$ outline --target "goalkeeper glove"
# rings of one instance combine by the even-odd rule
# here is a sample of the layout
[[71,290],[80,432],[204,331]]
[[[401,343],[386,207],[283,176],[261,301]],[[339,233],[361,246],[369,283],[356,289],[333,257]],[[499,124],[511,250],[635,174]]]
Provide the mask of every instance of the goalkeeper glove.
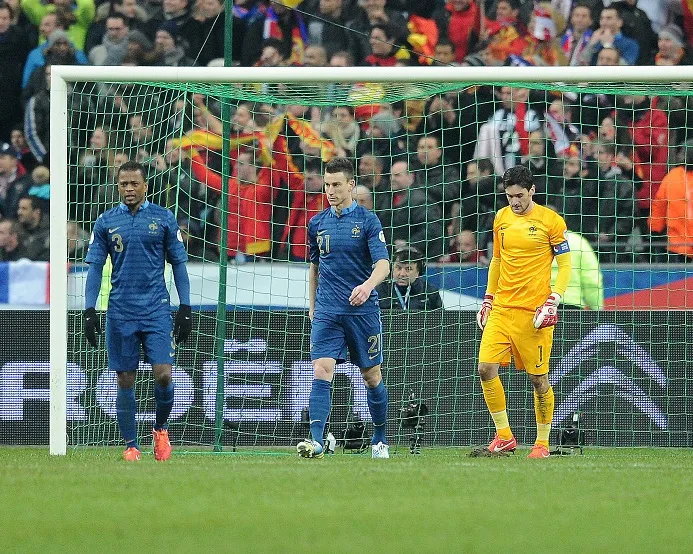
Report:
[[495,295],[489,294],[485,294],[481,307],[477,314],[477,323],[480,329],[483,331],[487,322],[492,309],[492,303]]
[[94,307],[86,309],[83,314],[84,322],[83,327],[85,336],[92,347],[97,348],[98,346],[97,334],[103,333],[100,323],[99,317],[96,312]]
[[533,320],[534,327],[537,329],[548,327],[556,325],[558,318],[557,308],[561,301],[561,296],[556,293],[552,293],[541,307],[537,308]]
[[181,304],[175,318],[174,331],[174,336],[176,343],[182,343],[186,341],[192,330],[192,321],[191,306],[187,305]]

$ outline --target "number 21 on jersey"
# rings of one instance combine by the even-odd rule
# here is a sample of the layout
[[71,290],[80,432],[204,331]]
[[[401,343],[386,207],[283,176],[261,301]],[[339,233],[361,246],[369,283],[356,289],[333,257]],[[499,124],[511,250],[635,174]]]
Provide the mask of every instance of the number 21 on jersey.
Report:
[[330,251],[330,235],[326,234],[322,234],[319,231],[317,237],[317,242],[319,250],[321,255],[327,255]]

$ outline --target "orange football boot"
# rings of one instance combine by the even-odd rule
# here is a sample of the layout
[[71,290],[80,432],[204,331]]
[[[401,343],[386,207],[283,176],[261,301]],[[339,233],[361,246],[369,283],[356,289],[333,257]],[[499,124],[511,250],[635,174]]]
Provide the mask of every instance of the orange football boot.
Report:
[[535,444],[527,457],[527,458],[536,459],[549,458],[550,454],[549,450],[546,446],[539,444]]
[[136,447],[131,447],[126,449],[123,453],[123,457],[125,461],[139,461],[141,457],[141,453]]
[[153,428],[154,456],[155,460],[160,461],[165,461],[170,459],[172,450],[167,430],[165,429],[158,431]]
[[496,434],[492,442],[489,444],[488,449],[492,454],[498,454],[504,452],[514,452],[517,446],[517,442],[514,436],[509,439],[502,439]]

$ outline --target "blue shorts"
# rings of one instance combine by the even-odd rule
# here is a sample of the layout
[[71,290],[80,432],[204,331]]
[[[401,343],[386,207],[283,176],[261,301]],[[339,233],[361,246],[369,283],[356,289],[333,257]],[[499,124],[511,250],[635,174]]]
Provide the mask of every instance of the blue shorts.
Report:
[[339,363],[345,362],[348,350],[351,362],[363,370],[383,363],[382,335],[382,326],[380,312],[370,314],[358,315],[326,314],[326,313],[315,314],[311,327],[310,350],[311,360],[322,358],[333,358]]
[[117,372],[133,371],[138,368],[140,357],[140,344],[143,348],[146,362],[153,364],[173,364],[175,357],[175,342],[173,336],[173,324],[171,316],[167,315],[156,319],[144,320],[118,320],[106,317],[106,343],[110,369]]

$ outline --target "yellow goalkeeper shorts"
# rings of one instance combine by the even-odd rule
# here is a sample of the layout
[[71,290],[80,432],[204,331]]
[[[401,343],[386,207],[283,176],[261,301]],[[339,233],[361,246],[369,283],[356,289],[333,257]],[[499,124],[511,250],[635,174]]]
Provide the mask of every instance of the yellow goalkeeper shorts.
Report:
[[517,369],[536,375],[546,374],[549,370],[549,360],[552,346],[554,326],[536,330],[533,325],[534,312],[527,310],[509,308],[493,307],[483,333],[479,353],[479,361],[486,363],[497,363],[506,366],[513,359]]

